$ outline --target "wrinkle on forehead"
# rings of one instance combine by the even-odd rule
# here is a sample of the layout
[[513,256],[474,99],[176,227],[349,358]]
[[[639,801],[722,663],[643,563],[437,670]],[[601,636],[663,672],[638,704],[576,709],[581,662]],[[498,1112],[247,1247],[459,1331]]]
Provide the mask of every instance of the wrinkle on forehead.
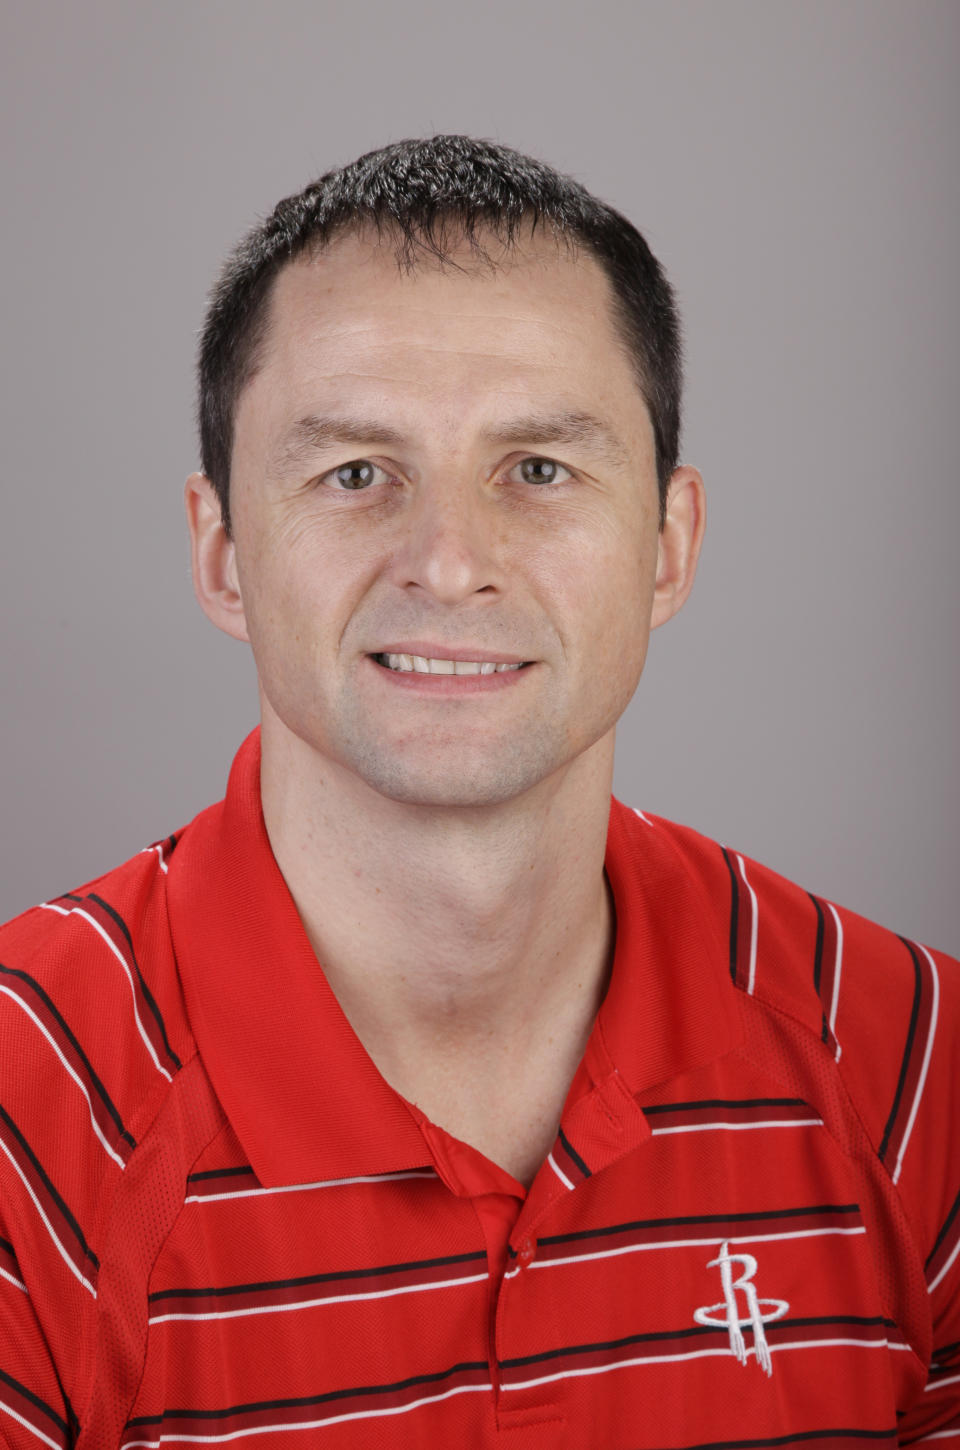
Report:
[[[517,412],[551,414],[579,411],[603,418],[609,432],[635,445],[634,433],[646,434],[650,416],[618,326],[609,278],[590,256],[575,262],[552,246],[518,250],[501,276],[486,269],[480,279],[443,274],[432,261],[408,277],[398,276],[385,249],[351,236],[314,258],[297,258],[277,276],[271,303],[271,323],[259,370],[244,412],[275,459],[300,453],[303,437],[288,447],[285,438],[298,419],[344,413],[379,419],[378,430],[368,429],[370,442],[383,430],[405,431],[417,421],[403,416],[407,403],[428,397],[434,400],[431,429],[438,429],[440,411],[457,413],[462,428],[470,413],[492,432]],[[503,417],[490,418],[491,405]],[[520,269],[528,266],[529,286]]]

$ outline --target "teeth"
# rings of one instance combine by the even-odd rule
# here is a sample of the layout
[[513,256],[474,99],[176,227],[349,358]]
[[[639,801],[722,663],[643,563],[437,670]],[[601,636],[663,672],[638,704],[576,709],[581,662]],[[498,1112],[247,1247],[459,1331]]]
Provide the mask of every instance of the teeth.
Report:
[[477,675],[487,675],[497,672],[513,671],[521,668],[521,664],[464,661],[439,658],[428,658],[402,653],[391,653],[378,656],[390,669],[401,672],[415,672],[435,674]]

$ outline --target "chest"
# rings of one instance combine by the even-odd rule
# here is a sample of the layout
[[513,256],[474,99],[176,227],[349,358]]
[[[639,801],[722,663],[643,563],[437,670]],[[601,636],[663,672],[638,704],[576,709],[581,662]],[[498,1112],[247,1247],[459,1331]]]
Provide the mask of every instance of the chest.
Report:
[[896,1412],[917,1389],[919,1363],[876,1292],[874,1256],[891,1252],[867,1185],[807,1104],[753,1091],[717,1109],[716,1098],[651,1105],[644,1139],[600,1165],[581,1136],[539,1170],[509,1236],[501,1265],[476,1200],[453,1193],[429,1157],[396,1173],[265,1190],[244,1164],[228,1134],[210,1147],[190,1178],[182,1211],[142,1289],[143,1372],[122,1441],[127,1446],[243,1438],[258,1446],[493,1445],[509,1428],[523,1429],[523,1445],[638,1450],[641,1446],[774,1443],[783,1437],[817,1440],[840,1430],[895,1438]]

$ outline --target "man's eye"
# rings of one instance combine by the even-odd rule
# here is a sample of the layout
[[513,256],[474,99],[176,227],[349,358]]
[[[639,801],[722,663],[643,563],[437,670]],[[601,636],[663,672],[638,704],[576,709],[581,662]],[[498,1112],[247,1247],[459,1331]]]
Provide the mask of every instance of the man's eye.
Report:
[[572,476],[564,466],[550,459],[541,457],[532,457],[522,460],[512,472],[518,472],[524,483],[546,485],[565,482]]
[[378,475],[386,477],[385,471],[368,460],[363,459],[349,462],[340,466],[323,477],[323,482],[330,484],[337,491],[356,491],[366,489],[378,480]]

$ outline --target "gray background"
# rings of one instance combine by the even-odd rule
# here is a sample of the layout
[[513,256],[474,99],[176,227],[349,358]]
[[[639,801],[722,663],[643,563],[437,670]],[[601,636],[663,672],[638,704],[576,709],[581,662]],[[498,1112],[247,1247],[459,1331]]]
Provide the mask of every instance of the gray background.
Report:
[[317,173],[393,138],[456,130],[503,140],[571,172],[638,223],[675,282],[686,318],[689,375],[684,455],[706,474],[711,514],[700,579],[685,612],[654,639],[647,671],[620,731],[616,791],[626,801],[695,825],[835,900],[937,946],[960,949],[957,735],[960,501],[956,482],[959,218],[956,185],[960,8],[953,0],[591,0],[369,3],[37,3],[6,8],[0,98],[5,201],[2,568],[4,715],[2,917],[85,880],[182,824],[223,790],[231,753],[256,719],[254,676],[246,650],[215,633],[192,600],[180,486],[197,459],[192,422],[192,360],[207,287],[225,250],[256,218]]

